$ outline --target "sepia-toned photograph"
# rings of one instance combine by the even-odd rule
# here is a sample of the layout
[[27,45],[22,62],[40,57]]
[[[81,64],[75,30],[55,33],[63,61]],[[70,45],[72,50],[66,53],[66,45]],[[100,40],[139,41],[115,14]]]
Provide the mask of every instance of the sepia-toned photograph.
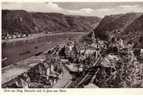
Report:
[[42,2],[38,3],[34,2],[2,2],[1,19],[2,24],[1,43],[2,47],[1,68],[1,88],[5,89],[8,88],[31,88],[35,89],[40,88],[110,88],[143,88],[143,2]]

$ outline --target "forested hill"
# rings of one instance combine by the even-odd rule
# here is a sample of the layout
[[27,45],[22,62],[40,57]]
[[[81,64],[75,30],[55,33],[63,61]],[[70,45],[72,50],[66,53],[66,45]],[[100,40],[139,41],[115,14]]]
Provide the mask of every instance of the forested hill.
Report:
[[123,38],[124,40],[131,41],[135,43],[136,43],[136,47],[141,47],[143,48],[143,20],[143,13],[126,13],[128,14],[123,14],[115,15],[105,16],[100,23],[94,30],[95,36],[100,37],[102,39],[106,39],[104,40],[108,39],[109,36],[113,35],[117,37]]
[[101,18],[95,16],[95,17],[84,16],[80,16],[66,15],[58,13],[48,13],[34,12],[30,12],[22,10],[2,10],[2,31],[3,33],[8,32],[23,32],[30,33],[47,32],[63,32],[67,31],[74,32],[74,31],[79,32],[86,32],[91,30],[100,22]]

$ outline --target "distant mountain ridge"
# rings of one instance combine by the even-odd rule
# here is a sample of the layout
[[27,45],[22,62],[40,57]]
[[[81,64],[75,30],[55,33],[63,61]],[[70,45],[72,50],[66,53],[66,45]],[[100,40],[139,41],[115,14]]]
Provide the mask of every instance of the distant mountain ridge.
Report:
[[29,12],[22,10],[2,10],[2,33],[7,32],[25,32],[30,33],[47,32],[55,32],[76,31],[76,32],[89,31],[91,30],[100,22],[101,18],[97,17],[80,16],[66,15],[58,13],[47,13],[33,12]]
[[143,13],[126,13],[128,14],[123,14],[115,15],[105,16],[99,24],[94,30],[95,36],[100,37],[102,39],[108,39],[109,36],[113,35],[117,37],[123,38],[125,40],[134,42],[136,45],[136,47],[142,47],[143,49]]

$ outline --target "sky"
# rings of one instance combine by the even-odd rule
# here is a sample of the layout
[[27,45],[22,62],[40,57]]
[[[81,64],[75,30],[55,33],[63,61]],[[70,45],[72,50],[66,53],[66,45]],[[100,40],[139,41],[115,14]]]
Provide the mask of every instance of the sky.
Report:
[[2,9],[19,10],[24,10],[32,12],[54,12],[61,13],[69,15],[76,15],[89,16],[93,16],[104,17],[106,15],[110,15],[123,13],[136,12],[143,12],[143,2],[52,2],[34,3],[14,3],[3,2],[2,5]]

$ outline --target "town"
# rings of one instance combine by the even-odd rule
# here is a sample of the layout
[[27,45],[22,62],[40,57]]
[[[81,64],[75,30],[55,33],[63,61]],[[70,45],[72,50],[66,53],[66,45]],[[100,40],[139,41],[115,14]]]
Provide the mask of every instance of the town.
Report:
[[[130,42],[129,43],[125,43],[122,39],[116,38],[112,36],[109,41],[105,41],[98,39],[100,38],[95,38],[94,33],[95,32],[91,32],[92,36],[91,37],[91,42],[90,43],[81,41],[76,41],[71,39],[70,38],[66,44],[63,44],[57,45],[53,48],[44,53],[44,60],[20,75],[19,75],[11,81],[4,84],[3,83],[3,88],[101,88],[99,87],[104,88],[102,87],[108,88],[127,87],[125,86],[132,87],[138,87],[138,85],[143,86],[142,82],[140,80],[142,79],[143,53],[143,49],[137,50],[134,48],[134,44]],[[130,69],[128,73],[126,69]]]

